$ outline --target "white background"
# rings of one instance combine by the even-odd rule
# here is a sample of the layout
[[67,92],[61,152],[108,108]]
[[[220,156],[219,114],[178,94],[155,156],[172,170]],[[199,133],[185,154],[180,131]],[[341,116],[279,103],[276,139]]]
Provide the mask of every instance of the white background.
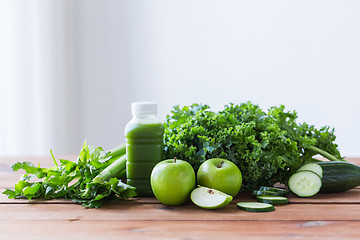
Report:
[[131,119],[130,102],[141,100],[158,101],[160,119],[164,119],[174,105],[188,105],[195,102],[208,104],[216,110],[231,102],[236,103],[251,101],[266,109],[271,106],[284,104],[288,110],[297,110],[300,120],[319,126],[328,125],[335,128],[339,147],[343,156],[360,156],[359,136],[360,132],[360,1],[225,1],[108,1],[47,1],[43,0],[25,1],[0,0],[0,156],[48,155],[50,147],[56,154],[77,153],[86,138],[91,145],[101,146],[108,149],[124,142],[124,126]]

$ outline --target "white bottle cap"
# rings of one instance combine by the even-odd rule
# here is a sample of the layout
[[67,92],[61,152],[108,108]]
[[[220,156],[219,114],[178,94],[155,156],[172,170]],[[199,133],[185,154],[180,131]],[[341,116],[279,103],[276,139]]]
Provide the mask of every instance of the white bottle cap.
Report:
[[132,103],[132,114],[136,115],[139,114],[157,114],[157,103],[153,102],[136,102]]

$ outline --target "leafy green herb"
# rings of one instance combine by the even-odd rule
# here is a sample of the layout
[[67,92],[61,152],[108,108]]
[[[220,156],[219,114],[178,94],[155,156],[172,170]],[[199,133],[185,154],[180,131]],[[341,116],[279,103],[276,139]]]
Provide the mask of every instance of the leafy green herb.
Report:
[[51,168],[45,168],[37,167],[29,162],[17,162],[11,166],[14,172],[21,169],[26,172],[15,185],[14,189],[7,189],[2,193],[11,198],[16,198],[25,197],[30,200],[34,198],[43,198],[47,199],[60,198],[70,199],[86,207],[93,208],[102,206],[104,202],[117,199],[125,199],[136,196],[135,188],[122,182],[119,178],[113,177],[99,183],[92,180],[107,167],[113,163],[117,156],[110,152],[106,152],[100,147],[95,147],[87,145],[85,140],[76,162],[71,161],[64,159],[60,159],[58,164],[51,151],[51,153],[55,166]]
[[305,123],[298,124],[296,111],[286,112],[284,106],[274,107],[265,112],[257,105],[248,102],[237,105],[233,104],[226,105],[223,110],[216,112],[211,111],[208,105],[195,104],[183,107],[175,106],[171,114],[166,117],[164,143],[165,158],[176,158],[187,160],[197,170],[201,163],[210,158],[219,157],[233,161],[240,169],[243,175],[242,191],[252,191],[263,185],[270,186],[278,182],[285,183],[291,174],[305,162],[313,160],[313,155],[320,154],[331,160],[343,160],[335,143],[334,130],[326,126],[319,129]]

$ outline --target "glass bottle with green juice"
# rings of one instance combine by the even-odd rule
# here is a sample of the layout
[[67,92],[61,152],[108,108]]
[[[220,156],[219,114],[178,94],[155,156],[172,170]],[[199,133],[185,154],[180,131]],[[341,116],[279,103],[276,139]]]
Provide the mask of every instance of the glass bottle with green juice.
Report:
[[137,188],[136,189],[139,197],[154,196],[151,188],[150,181],[151,172],[154,166],[163,159],[163,141],[164,127],[160,120],[156,117],[157,111],[157,104],[153,102],[134,102],[132,105],[132,111],[133,119],[127,124],[125,129],[126,145],[126,158],[127,156],[126,169],[127,183]]

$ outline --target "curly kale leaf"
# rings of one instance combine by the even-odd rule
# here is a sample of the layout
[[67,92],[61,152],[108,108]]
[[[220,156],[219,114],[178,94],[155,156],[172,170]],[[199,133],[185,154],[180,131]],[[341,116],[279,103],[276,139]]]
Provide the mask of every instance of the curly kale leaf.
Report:
[[288,136],[298,143],[298,145],[301,150],[301,158],[305,161],[311,161],[314,155],[320,154],[324,157],[334,161],[344,161],[344,160],[339,151],[338,146],[335,142],[336,139],[334,127],[331,130],[329,126],[324,126],[318,129],[313,125],[309,125],[306,123],[297,123],[297,114],[295,111],[291,112],[284,112],[285,107],[282,105],[279,107],[274,107],[270,108],[269,113],[275,120],[281,129],[285,130]]
[[201,164],[207,159],[218,157],[230,160],[240,168],[243,178],[242,191],[248,191],[256,189],[262,185],[272,185],[278,182],[285,183],[292,172],[317,153],[310,146],[317,146],[334,155],[339,156],[333,133],[326,128],[317,129],[313,126],[296,123],[297,116],[295,112],[284,112],[284,106],[271,108],[267,114],[257,105],[248,102],[237,105],[233,104],[226,105],[223,110],[216,113],[210,110],[208,105],[195,104],[181,108],[177,105],[172,115],[168,115],[165,124],[164,151],[166,158],[176,157],[187,161],[197,170]]

